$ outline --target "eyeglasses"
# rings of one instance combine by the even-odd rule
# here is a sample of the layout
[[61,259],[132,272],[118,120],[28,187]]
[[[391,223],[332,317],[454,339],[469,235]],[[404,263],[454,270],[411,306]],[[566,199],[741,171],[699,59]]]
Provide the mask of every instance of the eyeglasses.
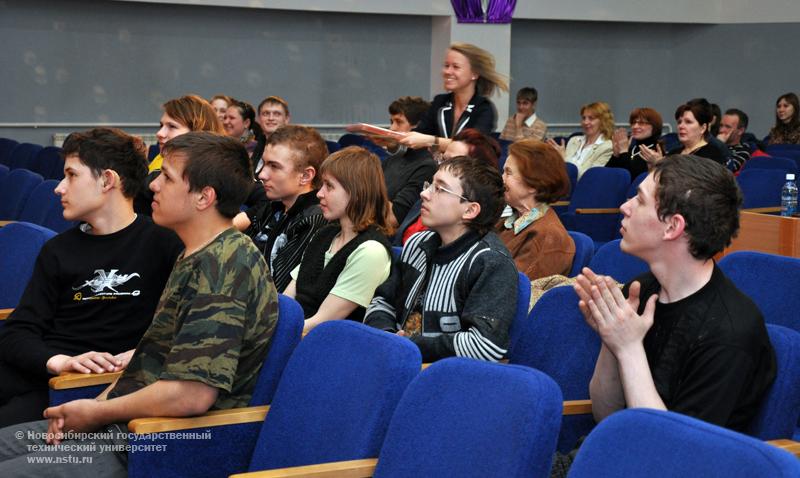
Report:
[[446,188],[439,185],[430,183],[426,181],[423,185],[423,192],[427,191],[433,195],[437,194],[441,191],[445,192],[460,198],[464,201],[471,202],[471,200],[464,196],[454,192]]

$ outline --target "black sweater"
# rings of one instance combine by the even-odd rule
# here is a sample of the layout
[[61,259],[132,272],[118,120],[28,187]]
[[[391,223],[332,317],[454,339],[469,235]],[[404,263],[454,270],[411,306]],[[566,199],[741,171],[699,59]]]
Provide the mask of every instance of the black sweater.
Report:
[[118,232],[106,235],[91,235],[75,227],[53,238],[44,245],[37,259],[31,279],[18,305],[0,332],[0,358],[3,367],[12,367],[45,380],[48,375],[46,363],[51,356],[59,354],[74,355],[93,350],[115,354],[134,348],[149,325],[166,280],[183,245],[173,232],[155,225],[149,217],[140,215],[133,223]]
[[658,137],[653,136],[640,142],[636,141],[632,141],[627,152],[623,152],[618,156],[612,156],[605,167],[613,167],[627,169],[630,173],[631,180],[639,176],[639,175],[648,171],[648,164],[641,156],[640,149],[640,145],[644,144],[651,149],[655,149],[657,146]]
[[495,129],[497,114],[494,106],[490,100],[476,93],[471,99],[465,110],[458,119],[456,126],[454,128],[454,117],[453,94],[447,93],[435,96],[431,105],[414,130],[421,133],[447,138],[451,138],[466,128],[474,128],[488,135]]
[[[372,226],[360,233],[341,248],[330,260],[327,265],[324,265],[325,252],[329,249],[334,238],[340,231],[340,226],[336,224],[331,224],[319,230],[307,247],[301,263],[296,284],[296,300],[302,306],[305,318],[313,316],[336,283],[340,273],[344,270],[348,257],[361,244],[369,240],[375,240],[385,246],[391,258],[391,246],[385,236]],[[365,308],[359,306],[347,319],[359,321],[363,319]]]
[[437,169],[437,164],[432,158],[430,153],[426,148],[417,150],[407,149],[389,157],[382,163],[383,170],[389,198],[392,202],[392,210],[398,222],[403,221],[412,205],[419,199],[424,182],[431,181]]

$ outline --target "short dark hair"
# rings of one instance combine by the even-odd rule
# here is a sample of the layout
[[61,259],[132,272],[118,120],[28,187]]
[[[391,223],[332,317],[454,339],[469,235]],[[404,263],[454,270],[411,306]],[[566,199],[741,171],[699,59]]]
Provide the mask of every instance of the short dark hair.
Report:
[[393,101],[389,106],[388,110],[391,115],[395,115],[400,114],[404,115],[410,125],[416,126],[430,107],[430,103],[422,98],[417,96],[403,96]]
[[749,119],[747,114],[742,111],[742,110],[734,108],[729,108],[731,109],[726,110],[724,114],[727,115],[734,115],[738,117],[738,126],[742,128],[747,129]]
[[529,101],[532,103],[536,103],[538,99],[538,91],[533,87],[523,87],[517,92],[516,97],[516,101],[524,100]]
[[172,139],[166,143],[162,149],[162,153],[165,157],[175,154],[182,154],[185,159],[183,177],[188,180],[190,191],[200,191],[207,186],[215,190],[217,199],[216,208],[221,215],[232,219],[239,211],[253,185],[248,154],[243,144],[234,138],[206,132],[191,132]]
[[714,161],[692,155],[670,155],[654,165],[652,171],[656,186],[655,194],[658,217],[663,221],[667,216],[678,214],[684,217],[686,223],[685,230],[689,239],[689,250],[693,257],[703,260],[711,258],[729,245],[739,230],[739,212],[742,202],[742,195],[733,175],[728,169]]
[[282,98],[278,96],[269,96],[260,102],[258,106],[256,111],[256,115],[260,115],[261,110],[263,106],[267,104],[280,105],[283,109],[286,116],[290,115],[289,111],[288,102]]
[[538,202],[549,203],[555,202],[569,193],[570,185],[563,158],[557,150],[548,144],[536,139],[524,139],[512,143],[509,147],[509,155],[515,158],[520,177],[528,186],[536,190],[535,198]]
[[465,156],[458,156],[444,161],[439,165],[439,170],[446,170],[458,178],[462,188],[462,194],[471,201],[479,203],[481,207],[478,215],[466,225],[472,229],[483,235],[490,231],[498,221],[505,205],[504,196],[505,187],[502,179],[496,167],[484,160]]
[[280,126],[267,140],[266,145],[284,145],[293,151],[292,160],[294,167],[294,171],[299,172],[310,166],[314,168],[315,174],[312,184],[314,189],[318,189],[321,184],[320,168],[322,163],[328,155],[327,143],[314,128],[298,125],[289,125]]
[[122,192],[125,197],[132,198],[143,190],[148,168],[144,142],[139,138],[130,135],[119,129],[113,128],[95,128],[82,132],[76,132],[69,135],[65,140],[62,147],[62,154],[64,158],[71,155],[77,155],[80,161],[90,169],[94,177],[99,177],[103,170],[109,169],[115,171],[120,178]]
[[249,128],[253,133],[256,139],[261,139],[264,135],[264,134],[260,126],[256,121],[256,113],[251,104],[244,101],[233,99],[232,103],[230,103],[228,108],[236,108],[243,119],[249,120],[250,124]]
[[675,116],[676,121],[680,119],[686,111],[690,111],[701,126],[706,125],[708,134],[710,131],[710,123],[712,119],[713,113],[711,106],[706,99],[701,98],[699,99],[695,99],[681,105],[676,109]]

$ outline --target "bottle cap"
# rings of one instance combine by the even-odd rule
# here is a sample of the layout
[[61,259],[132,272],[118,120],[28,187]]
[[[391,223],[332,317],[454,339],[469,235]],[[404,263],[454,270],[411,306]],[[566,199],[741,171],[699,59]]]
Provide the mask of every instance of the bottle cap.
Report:
[[786,176],[786,180],[795,180],[795,174],[791,173],[787,173]]

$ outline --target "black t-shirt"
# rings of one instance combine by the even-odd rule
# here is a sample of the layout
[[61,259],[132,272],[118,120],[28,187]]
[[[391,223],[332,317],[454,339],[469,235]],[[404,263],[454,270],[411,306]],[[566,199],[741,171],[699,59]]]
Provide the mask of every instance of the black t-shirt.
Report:
[[[776,359],[762,316],[756,305],[733,284],[715,264],[711,280],[697,292],[679,301],[667,304],[657,302],[654,323],[643,341],[649,365],[657,391],[668,409],[738,431],[744,431],[756,413],[764,394],[776,376]],[[660,291],[660,285],[649,271],[638,278],[642,286],[639,314],[643,312],[647,299]],[[623,291],[627,297],[629,283]]]
[[148,216],[139,215],[129,226],[112,234],[93,235],[75,227],[53,238],[44,245],[37,259],[32,276],[18,305],[0,332],[0,359],[3,367],[10,366],[42,378],[47,376],[46,361],[55,354],[75,355],[92,350],[119,353],[135,347],[149,325],[165,284],[183,244],[173,232],[154,224]]

